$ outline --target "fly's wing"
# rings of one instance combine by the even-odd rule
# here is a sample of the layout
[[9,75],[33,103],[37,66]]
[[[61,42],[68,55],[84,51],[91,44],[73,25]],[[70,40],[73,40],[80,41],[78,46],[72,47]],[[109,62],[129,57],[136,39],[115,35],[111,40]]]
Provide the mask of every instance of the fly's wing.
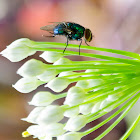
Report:
[[52,23],[54,24],[44,26],[39,29],[43,30],[48,31],[53,31],[53,30],[55,27],[56,26],[61,23],[63,22],[50,22],[48,23]]
[[55,26],[53,25],[47,25],[40,28],[42,30],[49,31],[53,31],[53,30]]

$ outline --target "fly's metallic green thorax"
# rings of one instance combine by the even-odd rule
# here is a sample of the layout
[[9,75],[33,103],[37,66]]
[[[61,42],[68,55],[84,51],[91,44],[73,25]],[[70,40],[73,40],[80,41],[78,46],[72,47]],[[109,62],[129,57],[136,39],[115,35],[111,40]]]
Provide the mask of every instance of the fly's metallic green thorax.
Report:
[[48,32],[54,35],[52,36],[46,36],[49,37],[55,37],[57,35],[62,35],[66,36],[67,40],[67,44],[63,52],[64,53],[68,45],[68,41],[71,40],[76,40],[81,41],[79,47],[79,56],[80,54],[80,48],[82,41],[82,37],[84,37],[85,41],[85,42],[88,46],[87,42],[90,42],[92,39],[92,33],[90,29],[85,28],[82,26],[76,23],[70,22],[54,22],[53,25],[49,25],[39,28],[43,30],[50,31]]
[[81,39],[84,35],[85,29],[84,27],[78,24],[69,22],[63,22],[65,23],[61,23],[56,26],[53,31],[54,33],[54,35],[63,35],[67,36],[69,40],[77,40]]

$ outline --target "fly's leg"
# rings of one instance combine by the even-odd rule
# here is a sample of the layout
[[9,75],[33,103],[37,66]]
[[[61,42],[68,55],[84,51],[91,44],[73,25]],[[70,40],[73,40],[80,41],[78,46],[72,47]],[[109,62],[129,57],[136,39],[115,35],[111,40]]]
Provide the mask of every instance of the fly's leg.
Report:
[[87,44],[86,39],[85,42],[88,47],[89,46],[91,46]]
[[53,32],[49,32],[51,34],[55,34]]
[[79,56],[80,54],[80,47],[82,43],[82,39],[79,39],[79,41],[81,41],[79,45]]
[[67,35],[67,40],[65,49],[63,50],[63,54],[64,53],[68,45],[68,37]]

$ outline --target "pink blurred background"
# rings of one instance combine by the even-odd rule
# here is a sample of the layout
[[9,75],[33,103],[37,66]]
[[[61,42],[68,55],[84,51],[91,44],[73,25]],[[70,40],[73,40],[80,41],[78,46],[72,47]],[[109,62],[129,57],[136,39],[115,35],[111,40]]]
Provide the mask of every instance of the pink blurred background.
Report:
[[[94,36],[93,41],[89,44],[92,46],[111,48],[130,51],[139,52],[140,38],[140,1],[138,0],[72,0],[8,0],[0,0],[0,52],[8,45],[15,40],[21,38],[29,38],[36,41],[65,42],[67,41],[63,36],[54,38],[43,38],[41,34],[48,34],[40,30],[40,27],[46,25],[50,22],[69,21],[78,23],[86,27],[90,28]],[[4,57],[0,56],[0,140],[23,140],[24,138],[21,137],[21,132],[25,130],[29,125],[29,124],[20,120],[20,118],[26,117],[32,108],[26,102],[31,100],[31,98],[35,92],[27,94],[23,94],[19,93],[11,87],[20,77],[16,74],[16,70],[25,62],[25,60],[18,63],[12,63]],[[126,130],[127,126],[125,121],[123,120],[120,124],[109,133],[103,140],[118,140]],[[84,140],[91,140],[107,127],[111,122],[108,124],[92,134],[82,139]],[[103,119],[102,117],[101,119],[96,121],[89,125],[89,127],[93,126]],[[73,43],[78,44],[80,43],[76,41],[75,41],[69,43]],[[38,58],[38,52],[34,57]],[[25,139],[28,140],[33,139],[30,137]],[[81,61],[86,58],[80,57]]]

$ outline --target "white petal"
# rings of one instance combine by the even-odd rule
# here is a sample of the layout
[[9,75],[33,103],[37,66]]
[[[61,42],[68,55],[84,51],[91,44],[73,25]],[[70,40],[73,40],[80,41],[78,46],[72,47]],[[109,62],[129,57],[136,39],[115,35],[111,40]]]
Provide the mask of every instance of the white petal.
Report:
[[91,113],[94,113],[100,110],[100,106],[101,102],[97,102],[93,107],[91,111]]
[[[68,71],[64,72],[62,72],[57,76],[60,77],[71,75],[76,74],[76,72]],[[72,76],[74,77],[69,77],[71,80],[71,78],[75,78],[79,76]]]
[[75,87],[70,88],[68,91],[67,97],[66,98],[64,104],[66,104],[70,106],[72,106],[77,105],[81,103],[85,100],[86,94],[86,93],[82,88],[74,86]]
[[39,86],[44,83],[40,81],[36,78],[34,77],[30,78],[22,78],[18,81],[17,81],[15,85],[12,86],[18,91],[24,93],[28,93],[34,90]]
[[81,87],[81,88],[85,89],[89,87],[89,81],[85,80],[80,80],[82,81],[78,81],[76,84],[77,87]]
[[42,62],[38,60],[34,59],[32,59],[28,61],[24,64],[18,69],[17,74],[18,74],[24,77],[32,77],[42,74],[46,69],[46,65]]
[[60,71],[49,69],[45,71],[43,72],[45,73],[40,74],[42,75],[37,76],[41,81],[48,82],[56,77],[56,76],[59,72]]
[[58,123],[52,123],[54,124],[47,125],[45,128],[46,134],[49,136],[55,137],[63,134],[66,132],[63,128],[64,128],[64,124]]
[[32,125],[28,127],[27,130],[28,133],[34,136],[34,138],[36,138],[45,137],[46,133],[45,129],[42,129],[44,128],[38,125]]
[[93,107],[94,104],[92,103],[87,103],[89,104],[84,104],[79,106],[79,113],[81,113],[85,115],[91,113],[91,111]]
[[26,39],[22,38],[24,39],[20,39],[15,41],[8,46],[7,47],[6,49],[1,52],[2,55],[8,59],[13,62],[17,62],[22,60],[27,57],[36,53],[36,51],[32,49],[32,47],[34,44],[34,42],[30,40],[25,38]]
[[64,129],[68,131],[78,131],[86,125],[88,120],[84,115],[80,115],[70,118],[66,124],[65,128]]
[[81,134],[77,132],[70,132],[68,133],[67,133],[61,136],[57,137],[57,140],[81,140],[82,136],[83,135],[79,135]]
[[92,79],[88,80],[89,82],[89,87],[92,87],[97,86],[103,83],[103,80],[101,79]]
[[58,65],[71,64],[72,62],[72,61],[66,58],[60,58],[60,59],[56,61],[53,65]]
[[64,110],[59,106],[54,105],[50,105],[48,106],[40,113],[38,118],[37,121],[39,124],[44,125],[48,125],[49,124],[58,122],[63,119],[64,115],[63,117]]
[[107,98],[108,101],[114,101],[118,99],[119,97],[119,96],[115,94],[113,95],[109,95]]
[[39,91],[41,92],[37,92],[33,97],[31,101],[32,102],[29,102],[30,105],[41,106],[46,106],[50,104],[56,99],[55,95],[49,92],[45,91]]
[[45,87],[48,87],[55,92],[60,92],[64,90],[66,88],[68,88],[66,87],[70,84],[70,80],[66,78],[62,77],[64,78],[60,77],[58,77],[50,81],[49,82],[46,86],[45,84]]
[[53,63],[59,59],[63,56],[62,54],[57,52],[46,51],[44,52],[39,56],[41,57],[46,61],[50,63]]
[[38,117],[38,116],[44,108],[45,107],[37,107],[33,109],[30,113],[27,118],[26,118],[21,119],[30,123],[37,123],[36,120]]
[[[100,109],[102,109],[107,106],[107,105],[111,103],[111,101],[105,100],[101,102]],[[109,112],[113,110],[113,105],[110,106],[103,110],[105,112]]]
[[73,117],[78,115],[79,113],[79,107],[74,107],[76,108],[69,109],[65,111],[64,116],[67,117]]

